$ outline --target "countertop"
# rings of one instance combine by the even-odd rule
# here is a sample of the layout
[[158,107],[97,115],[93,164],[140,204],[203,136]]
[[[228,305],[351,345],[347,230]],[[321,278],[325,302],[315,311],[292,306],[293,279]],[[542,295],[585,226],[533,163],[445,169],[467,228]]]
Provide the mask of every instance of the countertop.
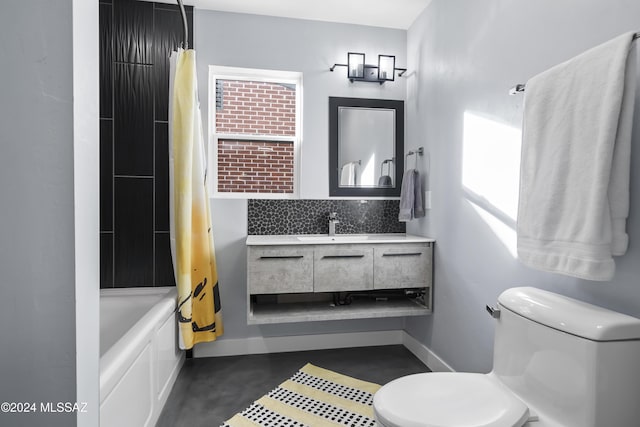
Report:
[[246,246],[275,245],[314,245],[329,244],[386,243],[430,243],[435,242],[435,239],[421,236],[399,233],[386,233],[382,234],[338,234],[334,236],[329,236],[325,234],[285,235],[249,235],[246,240]]

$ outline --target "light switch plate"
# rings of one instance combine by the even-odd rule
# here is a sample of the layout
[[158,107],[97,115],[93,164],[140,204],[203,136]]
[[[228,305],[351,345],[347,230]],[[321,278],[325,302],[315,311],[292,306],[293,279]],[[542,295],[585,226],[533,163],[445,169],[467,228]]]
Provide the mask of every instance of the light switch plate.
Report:
[[425,209],[431,209],[431,190],[426,190],[424,193],[424,199]]

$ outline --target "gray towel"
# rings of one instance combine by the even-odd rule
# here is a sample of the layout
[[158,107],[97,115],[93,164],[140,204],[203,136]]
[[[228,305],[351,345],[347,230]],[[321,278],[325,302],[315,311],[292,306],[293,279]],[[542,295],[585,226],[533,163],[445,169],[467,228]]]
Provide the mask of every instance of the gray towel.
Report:
[[414,193],[413,214],[413,218],[420,218],[425,216],[425,211],[423,205],[423,200],[422,181],[419,172],[415,169],[414,178]]
[[388,187],[392,185],[392,179],[391,177],[387,175],[384,175],[379,177],[378,186],[383,187]]
[[422,188],[420,176],[417,170],[413,169],[408,169],[405,173],[402,181],[399,211],[399,221],[405,222],[415,218],[425,217],[425,212],[422,203],[423,203],[422,194]]

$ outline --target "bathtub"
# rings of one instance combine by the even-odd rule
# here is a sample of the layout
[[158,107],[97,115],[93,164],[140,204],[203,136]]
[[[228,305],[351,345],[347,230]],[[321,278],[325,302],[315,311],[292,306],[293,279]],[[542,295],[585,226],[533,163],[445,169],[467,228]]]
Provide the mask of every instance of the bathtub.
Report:
[[153,288],[102,289],[100,297],[100,424],[104,427],[139,427],[155,425],[184,361],[184,353],[177,348],[177,329],[175,312],[177,296],[176,287]]

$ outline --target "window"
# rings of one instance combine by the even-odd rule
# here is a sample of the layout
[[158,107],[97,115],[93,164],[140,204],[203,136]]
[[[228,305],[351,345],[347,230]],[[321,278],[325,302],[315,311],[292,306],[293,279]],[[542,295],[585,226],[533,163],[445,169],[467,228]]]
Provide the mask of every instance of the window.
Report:
[[298,195],[298,163],[301,127],[301,73],[280,71],[210,66],[209,123],[211,145],[209,151],[211,178],[211,194],[218,197],[259,198],[292,198]]

